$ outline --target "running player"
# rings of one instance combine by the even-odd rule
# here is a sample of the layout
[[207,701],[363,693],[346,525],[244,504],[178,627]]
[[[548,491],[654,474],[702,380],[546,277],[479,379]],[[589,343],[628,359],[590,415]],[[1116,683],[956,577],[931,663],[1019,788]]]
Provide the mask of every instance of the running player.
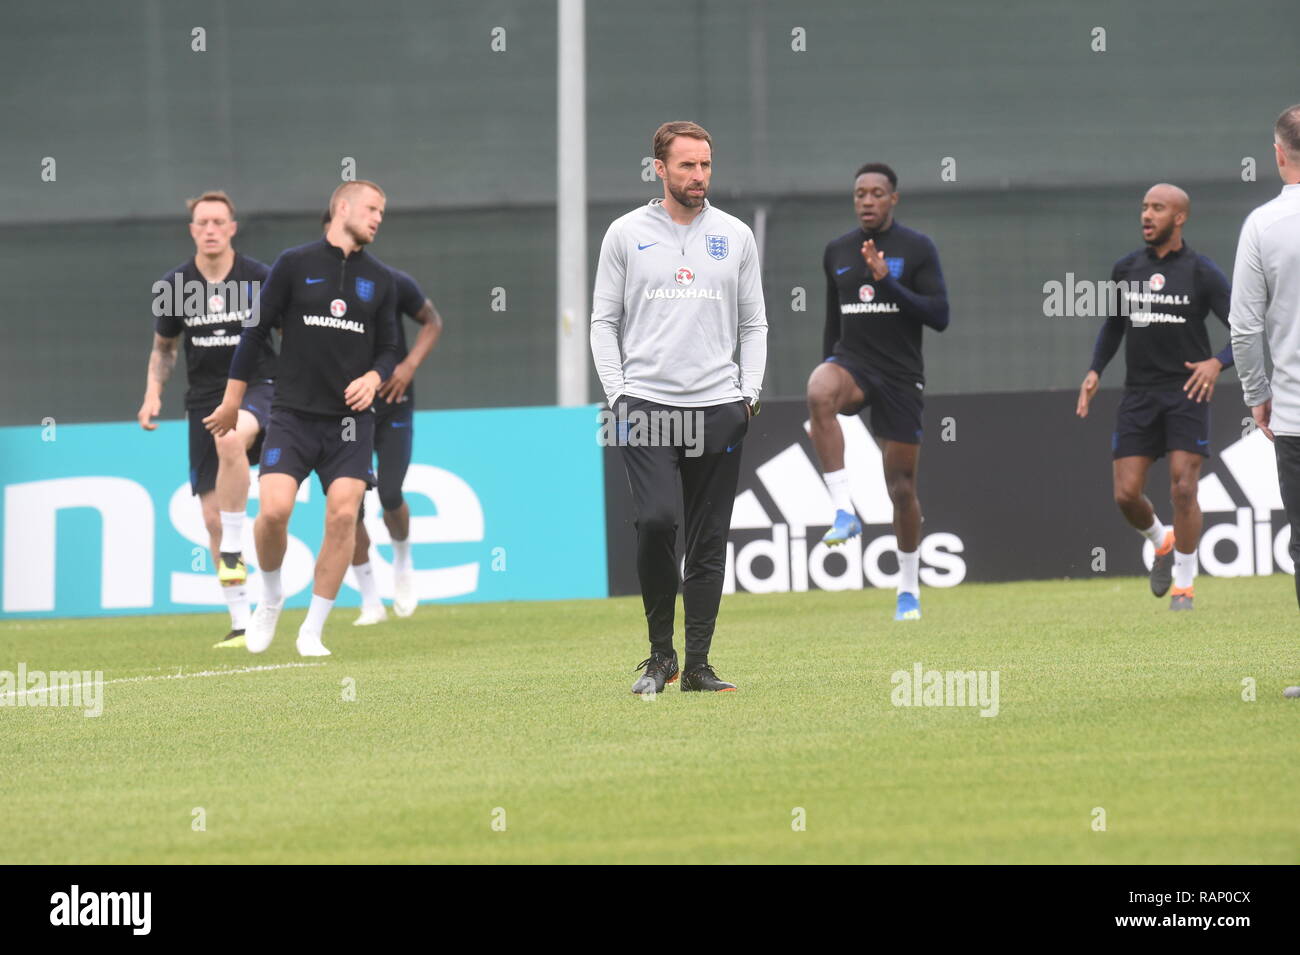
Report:
[[[256,461],[260,438],[269,420],[276,356],[267,341],[254,353],[249,386],[238,409],[233,430],[215,439],[203,426],[203,419],[220,403],[243,322],[269,269],[262,263],[236,252],[231,243],[238,229],[232,200],[223,191],[210,191],[186,202],[191,216],[189,229],[196,246],[195,256],[162,277],[161,282],[169,288],[180,282],[181,295],[155,295],[155,331],[144,399],[137,417],[145,431],[157,429],[153,419],[160,414],[162,392],[175,364],[180,337],[184,335],[188,385],[185,401],[189,426],[189,474],[192,493],[198,496],[219,581],[231,618],[231,630],[215,647],[242,647],[250,613],[241,538],[250,483],[250,460]],[[206,289],[201,299],[185,294],[187,283],[201,283]],[[176,300],[187,306],[182,314],[176,314]]]
[[284,601],[280,573],[287,542],[287,528],[300,482],[315,470],[326,495],[325,531],[316,566],[311,604],[297,637],[297,651],[304,656],[328,656],[321,634],[352,554],[358,513],[363,493],[373,482],[374,415],[371,407],[378,389],[394,370],[397,342],[394,280],[388,267],[365,251],[382,221],[386,198],[376,184],[358,179],[338,186],[330,200],[332,219],[325,238],[283,252],[272,267],[257,304],[257,321],[245,328],[231,366],[224,400],[204,422],[218,436],[232,429],[256,354],[274,326],[281,328],[282,344],[273,410],[262,452],[259,486],[259,514],[254,528],[264,592],[245,635],[248,649],[257,654],[270,646]]
[[[403,496],[402,487],[411,459],[413,436],[414,396],[411,384],[416,370],[437,344],[443,328],[443,319],[410,274],[391,268],[396,283],[398,324],[398,362],[391,377],[380,387],[375,404],[375,451],[378,462],[378,490],[384,522],[389,532],[394,554],[394,611],[400,618],[412,615],[418,603],[414,588],[409,536],[410,510]],[[362,598],[362,610],[353,625],[362,626],[377,624],[388,618],[379,593],[369,555],[371,541],[364,525],[364,501],[359,511],[352,565]],[[407,316],[421,326],[415,342],[408,352],[401,316]],[[322,223],[328,228],[330,216],[327,210]]]
[[[650,657],[636,668],[646,672],[632,687],[633,694],[658,692],[679,677],[678,657],[673,646],[674,614],[679,582],[676,548],[678,487],[684,504],[686,552],[683,591],[686,655],[680,689],[687,691],[732,691],[737,687],[718,678],[708,660],[722,591],[727,539],[740,466],[740,452],[750,416],[756,412],[765,369],[767,325],[756,244],[749,226],[707,203],[712,168],[710,135],[694,122],[664,123],[653,136],[654,168],[664,183],[664,195],[612,222],[603,240],[594,287],[590,339],[596,368],[611,409],[619,406],[619,415],[682,422],[676,437],[620,440],[636,511],[638,573],[649,631]],[[698,440],[686,447],[687,417]]]
[[[1125,386],[1112,439],[1114,498],[1125,518],[1156,550],[1149,577],[1152,594],[1161,598],[1173,587],[1170,610],[1192,610],[1202,516],[1197,497],[1202,461],[1209,455],[1210,402],[1219,373],[1234,361],[1230,340],[1218,354],[1212,356],[1205,319],[1211,309],[1227,326],[1230,312],[1229,281],[1210,259],[1191,250],[1181,235],[1189,214],[1189,196],[1179,187],[1159,183],[1146,191],[1141,208],[1141,231],[1146,246],[1121,258],[1110,275],[1123,297],[1111,311],[1097,337],[1091,366],[1080,388],[1075,414],[1086,418],[1101,375],[1127,333]],[[1168,451],[1174,521],[1172,529],[1161,523],[1144,490],[1149,466]]]
[[823,343],[824,361],[813,370],[806,388],[812,438],[836,512],[823,541],[832,547],[861,534],[862,525],[854,512],[849,476],[844,464],[844,440],[836,415],[858,414],[869,407],[871,432],[882,450],[884,478],[893,507],[899,576],[894,620],[920,620],[918,551],[922,519],[915,485],[922,434],[923,387],[922,326],[942,331],[949,325],[949,306],[937,250],[930,238],[895,221],[893,212],[899,200],[896,173],[885,163],[867,163],[856,172],[852,198],[860,227],[830,242],[822,260],[827,283],[827,312]]

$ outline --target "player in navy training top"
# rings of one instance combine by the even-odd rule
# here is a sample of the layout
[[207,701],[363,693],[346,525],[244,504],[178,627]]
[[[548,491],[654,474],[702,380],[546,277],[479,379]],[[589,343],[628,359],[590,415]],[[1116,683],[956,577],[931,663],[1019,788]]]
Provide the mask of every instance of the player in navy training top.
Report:
[[[1112,440],[1114,497],[1124,516],[1155,548],[1150,576],[1151,591],[1160,598],[1173,587],[1171,610],[1193,610],[1193,589],[1202,519],[1197,494],[1202,461],[1209,455],[1210,402],[1218,376],[1233,360],[1231,341],[1216,355],[1212,354],[1205,319],[1211,310],[1227,325],[1231,300],[1229,281],[1210,259],[1193,251],[1183,240],[1182,230],[1189,214],[1189,197],[1180,187],[1159,183],[1146,191],[1140,211],[1144,247],[1125,256],[1114,265],[1110,281],[1119,284],[1119,297],[1098,335],[1090,368],[1080,388],[1075,414],[1086,417],[1101,374],[1127,333],[1125,387]],[[1150,464],[1169,452],[1174,527],[1163,526],[1143,490]]]
[[[417,605],[409,540],[409,510],[401,490],[412,456],[414,397],[411,385],[414,373],[438,342],[444,323],[439,313],[411,276],[401,270],[392,269],[397,288],[398,342],[398,362],[392,375],[380,388],[376,401],[375,453],[378,460],[378,491],[383,517],[393,548],[394,610],[400,618],[412,615]],[[364,501],[359,513],[352,563],[363,606],[353,625],[372,625],[387,619],[369,556],[371,540],[364,523]],[[401,316],[407,316],[421,326],[415,342],[408,353]],[[331,218],[328,209],[321,220],[327,228]]]
[[287,527],[300,482],[315,470],[326,495],[325,533],[317,560],[311,604],[296,643],[301,656],[329,655],[320,638],[353,550],[357,517],[363,493],[373,483],[374,397],[394,369],[397,346],[394,279],[389,268],[364,249],[376,236],[387,200],[374,183],[358,180],[342,183],[330,198],[333,220],[324,238],[284,252],[273,265],[256,306],[255,323],[245,327],[231,365],[225,399],[205,423],[217,435],[230,429],[260,346],[274,326],[280,328],[282,340],[272,417],[263,445],[259,486],[260,508],[255,530],[263,592],[245,637],[250,652],[263,652],[271,642],[284,599],[279,573],[287,544]]
[[810,375],[807,392],[812,438],[836,512],[823,541],[832,547],[861,534],[861,523],[855,515],[848,472],[845,468],[843,434],[836,416],[870,411],[870,429],[881,449],[885,481],[892,505],[900,571],[895,620],[919,620],[919,554],[921,511],[915,488],[921,439],[924,377],[922,354],[923,325],[942,332],[950,323],[947,293],[935,244],[926,236],[896,222],[893,213],[899,199],[896,173],[884,163],[867,163],[855,175],[852,198],[860,227],[828,244],[822,261],[827,283],[826,319],[821,362]]
[[215,647],[242,647],[249,616],[246,566],[242,556],[242,531],[250,483],[250,460],[256,461],[261,437],[269,420],[276,357],[268,342],[258,353],[254,378],[239,408],[234,429],[217,439],[203,427],[203,418],[216,408],[224,394],[231,358],[238,343],[243,323],[269,271],[264,264],[236,252],[231,243],[238,228],[232,200],[224,192],[213,190],[187,202],[196,255],[167,273],[154,286],[154,342],[149,364],[145,396],[137,417],[145,431],[155,430],[153,419],[160,414],[162,390],[172,371],[183,335],[188,385],[185,400],[189,429],[189,475],[192,493],[197,495],[222,591],[231,617],[231,630]]

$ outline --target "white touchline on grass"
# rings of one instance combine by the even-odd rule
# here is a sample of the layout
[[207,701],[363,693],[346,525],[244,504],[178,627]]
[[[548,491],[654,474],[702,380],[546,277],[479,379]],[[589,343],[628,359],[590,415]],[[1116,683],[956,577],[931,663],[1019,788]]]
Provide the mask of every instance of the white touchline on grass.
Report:
[[[220,670],[206,670],[186,674],[182,673],[154,676],[139,676],[100,681],[98,685],[94,682],[66,685],[67,690],[77,687],[163,680],[171,680],[201,677],[232,675],[276,670],[290,668],[315,667],[328,666],[325,662],[314,663],[290,663],[271,665],[266,665]],[[52,688],[48,687],[17,691],[11,691],[3,696],[14,698],[34,693],[46,693],[52,690],[65,690],[65,685],[60,685]]]

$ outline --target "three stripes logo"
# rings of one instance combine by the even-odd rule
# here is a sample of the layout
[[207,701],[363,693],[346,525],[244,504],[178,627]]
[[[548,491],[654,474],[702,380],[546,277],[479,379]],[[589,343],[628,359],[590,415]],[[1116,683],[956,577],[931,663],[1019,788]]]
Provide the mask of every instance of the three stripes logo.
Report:
[[[862,535],[832,549],[819,540],[835,510],[828,490],[804,442],[794,442],[755,468],[756,482],[735,497],[724,581],[724,594],[741,590],[754,593],[895,587],[897,583],[896,540],[892,532],[893,509],[884,481],[881,453],[860,417],[838,417],[845,441],[845,464],[851,479],[853,504],[865,527]],[[931,587],[954,587],[966,577],[963,541],[955,534],[940,531],[924,535],[919,548],[922,584]]]
[[[1280,571],[1290,574],[1294,572],[1294,564],[1289,555],[1290,526],[1285,520],[1273,447],[1264,434],[1256,429],[1225,448],[1219,456],[1212,471],[1201,478],[1198,487],[1198,500],[1206,521],[1198,549],[1201,572],[1220,577],[1267,575]],[[1144,562],[1149,569],[1153,558],[1153,546],[1146,541],[1143,551]],[[1280,528],[1274,529],[1273,519],[1276,512],[1283,512]],[[1232,520],[1211,520],[1221,515],[1232,515]]]

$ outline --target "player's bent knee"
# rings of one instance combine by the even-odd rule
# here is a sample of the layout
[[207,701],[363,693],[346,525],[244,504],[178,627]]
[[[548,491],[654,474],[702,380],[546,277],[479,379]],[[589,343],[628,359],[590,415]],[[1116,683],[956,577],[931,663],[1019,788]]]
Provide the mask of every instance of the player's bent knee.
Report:
[[1198,502],[1198,481],[1194,479],[1180,478],[1172,483],[1171,494],[1175,506],[1181,509],[1190,509],[1196,506]]
[[809,410],[833,414],[841,403],[840,383],[834,371],[829,370],[834,367],[824,364],[815,369],[808,382],[806,399]]
[[232,431],[215,438],[215,443],[218,457],[223,462],[245,458],[248,445],[244,437],[237,432]]
[[259,506],[259,511],[256,522],[263,525],[278,528],[287,528],[291,514],[292,508],[276,506],[262,501]]
[[818,416],[831,416],[835,414],[840,404],[834,392],[820,390],[815,392],[811,390],[807,396],[807,406],[811,414]]
[[381,488],[379,495],[382,509],[386,512],[394,512],[400,510],[404,503],[404,497],[400,489],[393,492],[386,492]]
[[326,535],[333,537],[347,537],[354,534],[357,524],[355,512],[342,510],[330,512],[326,518]]
[[887,483],[887,490],[891,501],[895,504],[909,503],[916,499],[916,483],[913,477],[909,475],[889,479]]

